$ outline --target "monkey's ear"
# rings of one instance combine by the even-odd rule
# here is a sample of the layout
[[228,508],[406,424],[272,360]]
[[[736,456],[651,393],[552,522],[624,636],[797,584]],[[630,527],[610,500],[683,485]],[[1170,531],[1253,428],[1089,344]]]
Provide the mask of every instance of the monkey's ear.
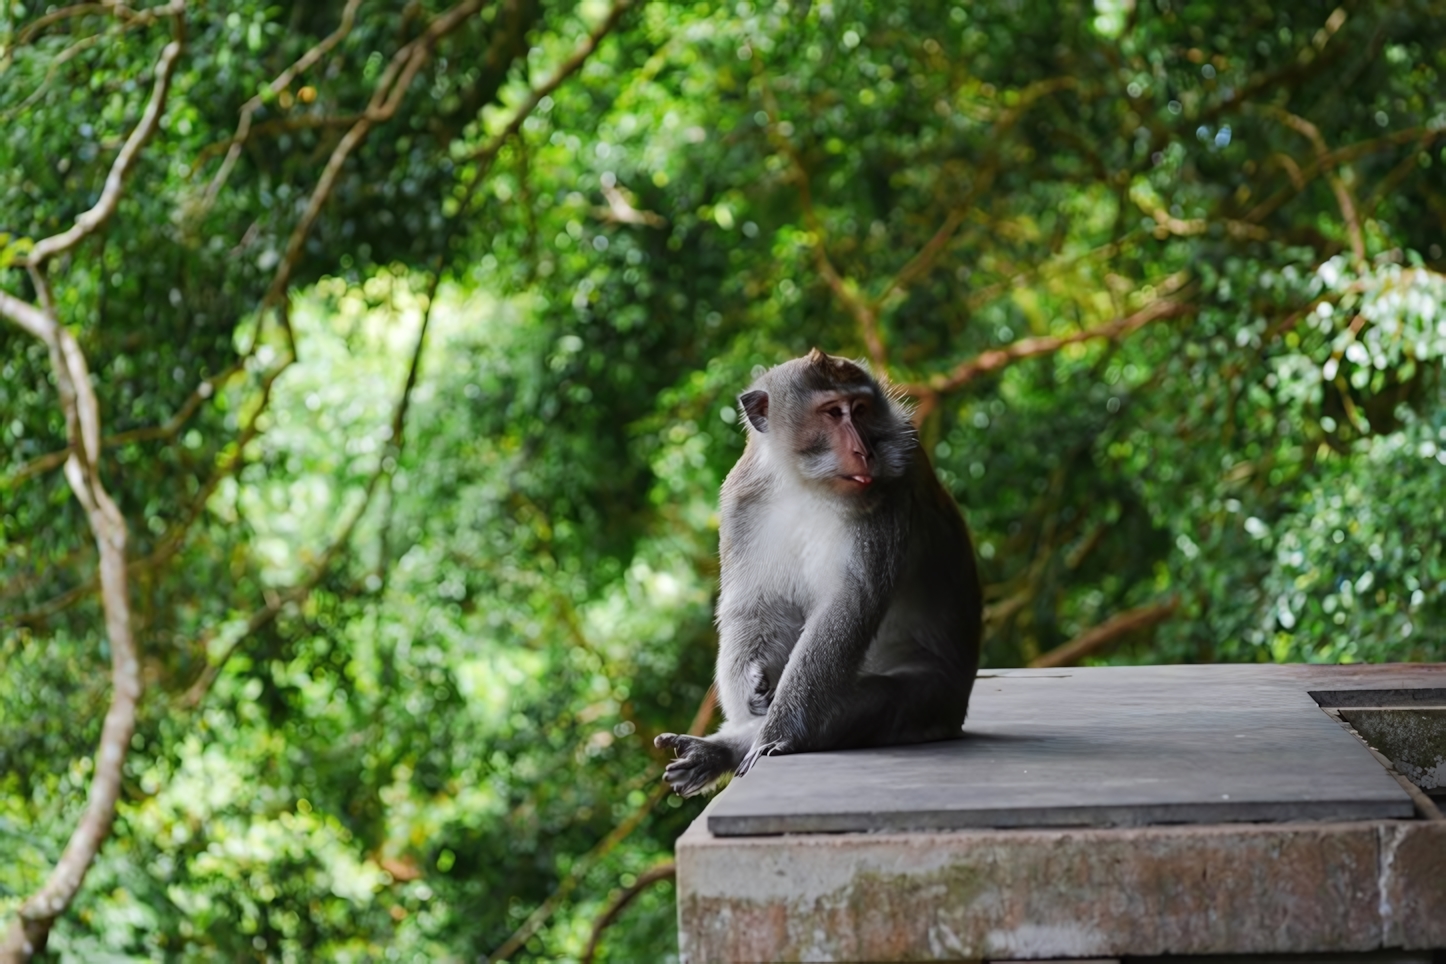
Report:
[[761,390],[754,390],[741,394],[738,399],[748,420],[756,430],[762,433],[767,431],[767,419],[769,400],[768,392]]
[[814,366],[827,366],[829,359],[827,355],[814,346],[806,357],[809,363]]

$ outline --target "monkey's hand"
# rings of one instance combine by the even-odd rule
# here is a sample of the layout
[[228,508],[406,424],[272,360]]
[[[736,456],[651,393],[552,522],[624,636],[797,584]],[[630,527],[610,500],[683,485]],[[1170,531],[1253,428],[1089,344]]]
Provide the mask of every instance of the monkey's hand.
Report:
[[751,685],[751,690],[748,701],[750,713],[756,716],[766,716],[774,696],[774,684],[770,682],[761,663],[754,662],[749,664],[746,670],[746,678]]
[[678,756],[665,768],[664,779],[676,793],[684,797],[692,796],[709,788],[732,768],[733,753],[726,747],[704,738],[681,734],[664,733],[655,738],[655,747],[674,749]]

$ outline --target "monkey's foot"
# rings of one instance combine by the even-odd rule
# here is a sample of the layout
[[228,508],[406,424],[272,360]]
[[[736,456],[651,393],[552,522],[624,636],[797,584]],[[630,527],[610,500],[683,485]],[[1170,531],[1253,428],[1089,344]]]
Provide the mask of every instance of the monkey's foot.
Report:
[[729,748],[703,738],[680,734],[664,733],[655,738],[655,746],[674,749],[678,757],[665,768],[664,779],[679,796],[689,797],[708,789],[733,768],[733,757]]

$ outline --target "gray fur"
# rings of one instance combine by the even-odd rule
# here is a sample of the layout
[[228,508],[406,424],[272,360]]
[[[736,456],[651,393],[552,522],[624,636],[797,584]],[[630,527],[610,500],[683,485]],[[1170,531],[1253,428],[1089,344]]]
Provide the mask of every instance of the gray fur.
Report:
[[[982,599],[969,535],[956,506],[939,484],[904,411],[860,365],[816,352],[766,371],[741,398],[749,437],[745,452],[724,483],[721,496],[718,691],[726,722],[709,738],[665,733],[655,743],[678,752],[664,776],[685,797],[706,790],[730,771],[743,775],[761,755],[939,740],[959,736],[976,670],[982,626]],[[826,484],[837,474],[834,455],[815,435],[814,399],[840,389],[869,400],[857,426],[871,449],[872,484],[864,491],[840,495]]]

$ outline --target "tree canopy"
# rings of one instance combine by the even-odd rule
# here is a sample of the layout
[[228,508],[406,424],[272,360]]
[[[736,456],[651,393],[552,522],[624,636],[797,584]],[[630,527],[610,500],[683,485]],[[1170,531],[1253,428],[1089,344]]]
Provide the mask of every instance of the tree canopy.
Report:
[[1,953],[25,959],[24,939],[63,960],[663,959],[676,951],[668,855],[702,803],[664,795],[655,733],[710,725],[718,486],[744,445],[734,400],[756,371],[816,347],[864,359],[912,404],[924,447],[973,529],[987,591],[986,663],[1440,660],[1446,653],[1446,233],[1446,5],[1433,1],[1236,4],[1174,0],[693,3],[408,0],[54,5],[0,0],[0,871]]

